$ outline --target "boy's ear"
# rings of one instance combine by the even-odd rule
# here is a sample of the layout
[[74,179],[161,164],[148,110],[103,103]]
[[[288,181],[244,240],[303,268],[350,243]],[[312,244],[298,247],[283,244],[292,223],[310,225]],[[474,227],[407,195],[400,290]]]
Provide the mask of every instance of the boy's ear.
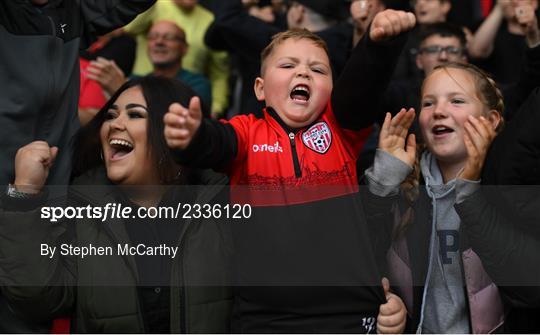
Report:
[[264,87],[264,79],[260,78],[262,77],[257,77],[255,81],[254,88],[255,94],[257,98],[258,101],[263,101],[265,100]]
[[490,123],[491,123],[492,127],[494,130],[498,127],[502,120],[502,118],[500,114],[495,110],[490,110],[488,113],[487,118]]
[[451,1],[443,1],[442,4],[443,11],[445,14],[446,17],[450,11],[452,6]]

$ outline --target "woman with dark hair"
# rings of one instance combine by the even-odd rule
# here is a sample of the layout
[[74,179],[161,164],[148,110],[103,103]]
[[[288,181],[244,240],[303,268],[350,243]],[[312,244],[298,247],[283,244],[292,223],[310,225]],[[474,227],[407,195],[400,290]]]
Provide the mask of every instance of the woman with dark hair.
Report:
[[[5,292],[13,307],[21,316],[35,319],[49,319],[64,315],[72,316],[72,330],[79,333],[92,332],[179,333],[223,333],[229,331],[229,319],[232,296],[226,285],[229,273],[228,246],[224,227],[212,219],[191,220],[179,218],[150,220],[142,215],[106,219],[87,214],[57,224],[38,222],[47,207],[42,207],[43,186],[59,148],[50,148],[46,142],[37,141],[19,149],[16,159],[16,176],[11,194],[5,197],[1,214],[0,255],[18,255],[0,259],[0,280],[6,285]],[[186,104],[196,94],[181,82],[155,77],[146,77],[125,83],[89,124],[79,132],[76,141],[74,176],[67,201],[70,207],[106,210],[107,206],[131,208],[131,213],[147,213],[143,209],[189,203],[195,204],[214,203],[225,193],[226,178],[209,171],[184,169],[173,161],[163,137],[163,116],[172,102]],[[102,248],[103,252],[82,256],[76,252],[60,253],[66,246]],[[57,249],[44,258],[33,251],[44,245]],[[187,187],[182,185],[208,185],[204,187]]]

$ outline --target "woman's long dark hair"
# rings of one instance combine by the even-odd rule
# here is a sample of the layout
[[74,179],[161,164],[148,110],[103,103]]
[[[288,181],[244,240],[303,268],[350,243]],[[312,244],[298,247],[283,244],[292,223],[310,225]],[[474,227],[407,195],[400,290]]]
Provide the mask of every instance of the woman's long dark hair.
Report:
[[78,131],[75,137],[73,157],[73,167],[72,178],[76,177],[103,164],[101,156],[100,130],[106,118],[107,112],[121,94],[128,89],[134,87],[140,87],[148,108],[148,129],[147,136],[150,150],[149,155],[150,161],[158,170],[162,183],[174,182],[178,168],[174,161],[163,135],[164,127],[163,118],[172,103],[177,102],[184,106],[188,106],[190,99],[196,95],[192,89],[178,80],[152,76],[147,76],[131,80],[122,85],[89,123]]

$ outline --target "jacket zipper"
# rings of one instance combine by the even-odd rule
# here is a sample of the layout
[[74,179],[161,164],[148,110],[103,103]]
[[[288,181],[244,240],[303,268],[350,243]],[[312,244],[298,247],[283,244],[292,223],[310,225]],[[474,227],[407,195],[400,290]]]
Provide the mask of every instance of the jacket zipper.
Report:
[[[136,298],[136,303],[138,311],[136,316],[143,331],[146,329],[146,324],[143,317],[142,318],[143,312],[142,303],[139,296],[138,291],[138,285],[134,286]],[[136,285],[138,282],[138,274],[136,269],[132,267],[129,261],[129,256],[122,256],[125,260],[127,265],[135,279]],[[120,244],[120,242],[117,238],[113,231],[107,225],[103,225],[104,229],[113,241],[113,243]],[[74,198],[85,203],[92,203],[86,199],[83,195],[78,192],[73,191],[69,194]]]
[[[46,113],[41,113],[38,119],[39,128],[34,135],[36,139],[47,140],[49,137],[51,132],[54,115],[50,112],[44,112]],[[50,74],[48,77],[48,83],[46,88],[48,92],[46,101],[44,102],[43,111],[55,110],[54,100],[57,82],[54,67],[51,66]],[[49,64],[53,64],[54,60],[58,58],[58,52],[55,46],[55,38],[53,38],[48,41],[48,53],[49,59],[47,60]],[[57,37],[55,23],[52,17],[48,15],[45,15],[50,24],[52,37]],[[37,10],[41,13],[43,12]]]
[[[185,247],[185,241],[191,229],[192,224],[191,223],[192,219],[190,219],[185,222],[185,227],[181,233],[177,244],[178,246],[179,259],[178,263],[179,279],[180,283],[179,288],[179,292],[178,296],[180,307],[179,333],[184,334],[188,332],[186,321],[186,291],[185,286],[184,267],[184,254],[183,250]],[[170,311],[171,315],[170,332],[178,332],[174,329],[173,320],[173,314],[171,313],[176,313],[173,304],[174,300],[173,295],[174,295],[173,288],[174,276],[172,271],[171,274],[171,284]],[[174,270],[174,263],[173,268]]]
[[296,178],[300,178],[302,175],[298,158],[295,141],[295,134],[291,131],[288,136],[289,136],[291,146],[291,150],[294,167],[295,174]]

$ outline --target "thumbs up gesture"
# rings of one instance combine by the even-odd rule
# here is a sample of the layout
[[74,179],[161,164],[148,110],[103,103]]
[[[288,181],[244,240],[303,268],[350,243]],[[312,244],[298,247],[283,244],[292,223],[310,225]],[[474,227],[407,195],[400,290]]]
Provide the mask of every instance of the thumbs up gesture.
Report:
[[382,278],[382,284],[387,302],[384,304],[380,305],[379,312],[377,319],[377,332],[380,334],[390,334],[403,333],[406,323],[407,310],[402,300],[396,295],[390,292],[390,284],[387,278]]
[[202,119],[201,103],[199,97],[193,97],[190,102],[188,109],[178,103],[174,103],[169,107],[169,111],[165,114],[164,119],[165,126],[164,131],[165,140],[170,148],[177,149],[186,149],[190,143],[193,137],[200,126]]
[[44,141],[34,141],[27,145],[20,148],[17,152],[15,158],[15,179],[14,184],[17,189],[25,193],[39,193],[45,183],[51,168],[58,153],[58,147],[50,147],[48,143]]
[[388,9],[377,14],[374,18],[372,22],[369,34],[370,39],[375,42],[380,42],[389,39],[412,29],[416,23],[416,19],[413,13]]

